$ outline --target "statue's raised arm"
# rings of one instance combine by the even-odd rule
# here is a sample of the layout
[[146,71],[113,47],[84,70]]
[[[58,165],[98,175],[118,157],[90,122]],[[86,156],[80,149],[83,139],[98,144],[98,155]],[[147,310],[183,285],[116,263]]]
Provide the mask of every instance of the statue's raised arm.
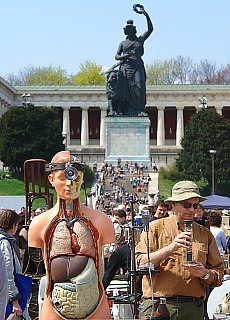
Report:
[[145,10],[143,5],[138,4],[134,4],[133,7],[133,11],[137,12],[136,13],[145,15],[147,22],[147,29],[148,27],[147,31],[140,37],[143,37],[145,41],[148,37],[149,37],[153,30],[154,30],[152,22],[148,14]]

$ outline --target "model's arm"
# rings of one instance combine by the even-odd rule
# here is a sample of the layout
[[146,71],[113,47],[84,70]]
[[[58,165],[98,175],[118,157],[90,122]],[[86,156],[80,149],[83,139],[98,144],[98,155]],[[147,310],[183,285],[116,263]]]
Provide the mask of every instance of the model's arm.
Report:
[[33,219],[29,227],[28,236],[28,246],[31,247],[37,248],[41,248],[43,249],[44,244],[42,238],[42,233],[44,234],[43,230],[43,226],[41,218],[41,216],[40,216],[33,218]]
[[101,225],[100,229],[101,229],[100,231],[102,243],[103,245],[108,244],[116,243],[115,242],[115,237],[114,228],[111,219],[107,216],[103,214],[100,220],[100,225]]

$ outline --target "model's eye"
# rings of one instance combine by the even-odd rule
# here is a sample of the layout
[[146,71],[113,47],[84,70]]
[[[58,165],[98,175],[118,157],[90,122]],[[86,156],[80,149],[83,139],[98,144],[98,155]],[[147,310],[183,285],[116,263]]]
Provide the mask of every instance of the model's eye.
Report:
[[57,178],[62,181],[65,181],[66,179],[65,174],[64,176],[64,171],[63,170],[58,172],[57,173]]

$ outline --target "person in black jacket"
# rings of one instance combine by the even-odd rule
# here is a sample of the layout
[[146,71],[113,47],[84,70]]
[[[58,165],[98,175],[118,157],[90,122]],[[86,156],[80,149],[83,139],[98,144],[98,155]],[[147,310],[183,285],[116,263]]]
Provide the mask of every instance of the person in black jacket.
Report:
[[108,264],[106,268],[105,274],[104,274],[102,282],[105,289],[109,286],[110,283],[113,279],[116,274],[118,269],[121,268],[123,272],[124,275],[128,275],[129,269],[130,271],[131,261],[131,253],[129,245],[126,243],[121,243],[110,256]]
[[108,262],[104,276],[102,282],[105,289],[107,288],[119,269],[121,267],[123,275],[127,274],[128,270],[130,270],[131,264],[131,251],[129,246],[126,241],[128,236],[129,231],[129,225],[126,219],[126,212],[122,209],[118,209],[114,216],[113,223],[114,223],[116,242],[116,248],[111,255]]

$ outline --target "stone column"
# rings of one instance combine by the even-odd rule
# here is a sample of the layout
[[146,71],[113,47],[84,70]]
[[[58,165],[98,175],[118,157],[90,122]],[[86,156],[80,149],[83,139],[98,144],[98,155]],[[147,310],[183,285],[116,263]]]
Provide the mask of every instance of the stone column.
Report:
[[8,104],[6,102],[2,101],[1,104],[1,115],[3,115],[8,109]]
[[184,125],[183,114],[184,106],[180,105],[178,105],[176,106],[177,112],[177,119],[176,136],[176,146],[181,146],[181,139],[183,138],[184,134]]
[[69,113],[70,107],[68,106],[62,107],[63,109],[63,121],[62,132],[62,136],[66,138],[65,139],[64,141],[66,150],[68,150],[68,148],[70,145],[70,126]]
[[89,107],[87,106],[81,106],[82,112],[82,118],[81,135],[81,145],[89,145],[89,132],[88,115],[88,111]]
[[216,103],[215,108],[216,112],[221,115],[222,115],[223,105],[217,104]]
[[100,146],[105,146],[106,142],[106,131],[105,122],[105,118],[107,115],[107,111],[108,107],[106,106],[100,106],[101,113],[100,124]]
[[157,106],[158,112],[157,132],[157,146],[164,146],[165,144],[165,135],[164,118],[164,111],[165,107],[163,106]]

